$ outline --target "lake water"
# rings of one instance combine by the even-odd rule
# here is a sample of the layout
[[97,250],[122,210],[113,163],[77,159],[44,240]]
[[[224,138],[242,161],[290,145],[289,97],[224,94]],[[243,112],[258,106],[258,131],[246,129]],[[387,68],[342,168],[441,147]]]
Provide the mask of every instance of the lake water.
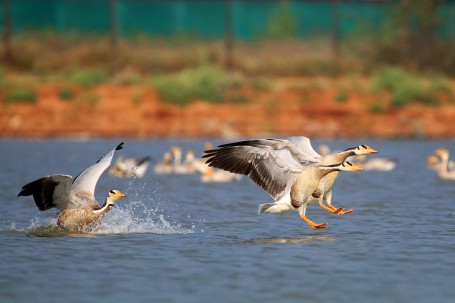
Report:
[[[82,141],[66,140],[0,140],[0,302],[289,302],[452,302],[455,297],[455,181],[438,180],[435,172],[427,170],[426,158],[434,149],[445,146],[455,154],[455,141],[393,140],[315,140],[312,144],[326,143],[333,149],[343,149],[360,144],[367,144],[380,151],[379,156],[393,157],[399,162],[392,172],[340,173],[334,189],[334,204],[356,209],[353,213],[343,216],[332,215],[315,205],[308,206],[307,216],[316,222],[328,222],[329,229],[313,231],[294,212],[281,215],[257,215],[257,205],[272,200],[247,177],[236,183],[201,183],[198,175],[155,175],[151,168],[143,179],[118,179],[104,173],[98,183],[96,197],[103,201],[107,191],[116,188],[128,194],[103,220],[100,230],[92,236],[57,235],[49,232],[56,221],[56,211],[38,212],[31,197],[16,197],[23,184],[46,175],[56,173],[76,175],[118,144],[123,139]],[[116,156],[151,156],[158,162],[165,151],[173,144],[202,153],[204,140],[125,140],[124,148]],[[226,142],[214,139],[215,145]]]

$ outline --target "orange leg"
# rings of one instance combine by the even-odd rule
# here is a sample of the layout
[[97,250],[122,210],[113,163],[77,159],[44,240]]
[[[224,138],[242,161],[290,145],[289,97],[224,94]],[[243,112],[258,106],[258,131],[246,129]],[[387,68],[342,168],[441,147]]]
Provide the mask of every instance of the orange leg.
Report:
[[305,221],[312,229],[324,229],[328,227],[328,224],[326,223],[322,223],[318,224],[308,219],[304,214],[300,214],[301,219]]
[[351,213],[355,210],[352,209],[350,209],[346,211],[343,210],[338,213],[338,215],[343,215]]
[[326,206],[320,199],[319,203],[320,207],[331,213],[341,214],[340,213],[345,209],[343,208],[336,208],[329,204]]
[[319,203],[322,208],[332,213],[335,213],[339,215],[343,215],[348,214],[353,212],[353,209],[351,209],[344,211],[344,208],[337,208],[335,207],[331,204],[327,204],[327,206],[324,205],[322,201],[319,202]]
[[343,215],[351,213],[355,210],[351,209],[345,211],[344,208],[335,208],[333,205],[329,204],[328,205],[328,206],[334,209],[342,209],[338,212],[336,213],[339,215]]

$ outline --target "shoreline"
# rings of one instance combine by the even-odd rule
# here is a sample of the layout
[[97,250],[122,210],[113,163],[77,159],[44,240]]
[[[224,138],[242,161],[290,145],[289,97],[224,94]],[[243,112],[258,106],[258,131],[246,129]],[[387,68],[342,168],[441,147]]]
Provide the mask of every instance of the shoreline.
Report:
[[372,105],[378,100],[366,93],[349,93],[343,102],[338,102],[336,89],[313,90],[303,92],[289,87],[256,92],[246,92],[250,101],[245,103],[209,102],[197,100],[185,106],[173,105],[162,102],[152,87],[144,85],[123,85],[105,84],[94,87],[84,93],[97,98],[92,102],[84,95],[73,100],[61,100],[58,95],[59,85],[44,84],[39,87],[37,102],[32,104],[22,103],[0,104],[0,138],[26,138],[30,139],[63,138],[109,138],[120,137],[141,139],[160,138],[224,138],[304,135],[312,138],[331,139],[339,138],[428,139],[442,139],[455,138],[455,105],[450,103],[437,106],[430,106],[419,104],[413,104],[398,108],[387,107],[388,99],[384,98],[385,109],[381,112],[372,111]]

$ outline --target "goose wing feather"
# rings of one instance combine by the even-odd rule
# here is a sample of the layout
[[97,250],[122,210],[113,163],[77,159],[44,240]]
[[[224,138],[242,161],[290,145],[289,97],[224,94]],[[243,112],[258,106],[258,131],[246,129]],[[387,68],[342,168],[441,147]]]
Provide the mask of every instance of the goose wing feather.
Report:
[[319,158],[323,156],[316,152],[312,146],[310,139],[304,136],[292,136],[290,137],[284,138],[297,148],[302,152],[311,156],[315,158]]
[[55,207],[61,212],[69,207],[72,202],[70,200],[70,190],[71,192],[73,178],[68,175],[50,175],[29,183],[23,186],[21,191],[17,196],[28,196],[33,195],[34,200],[36,205],[41,212]]
[[98,180],[101,175],[110,165],[112,161],[114,155],[116,151],[122,149],[123,141],[114,149],[107,153],[103,156],[93,165],[89,167],[82,172],[74,179],[71,194],[73,196],[79,197],[81,192],[85,196],[95,200],[94,194],[96,185]]
[[309,165],[313,165],[315,162],[313,158],[300,152],[296,147],[286,140],[274,139],[257,139],[221,145],[216,149],[205,151],[204,158],[208,158],[207,163],[210,166],[223,169],[234,173],[247,175],[259,186],[277,200],[289,192],[297,176]]

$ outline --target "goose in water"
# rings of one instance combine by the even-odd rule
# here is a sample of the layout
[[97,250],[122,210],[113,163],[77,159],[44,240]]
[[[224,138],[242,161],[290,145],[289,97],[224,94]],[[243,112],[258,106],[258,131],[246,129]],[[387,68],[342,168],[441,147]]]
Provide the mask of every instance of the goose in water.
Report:
[[181,147],[175,146],[171,146],[170,150],[173,156],[174,160],[172,166],[172,173],[175,174],[192,174],[196,172],[196,168],[194,163],[195,161],[195,156],[194,151],[190,149],[190,150],[187,151],[185,156],[185,160],[183,160]]
[[[427,157],[427,165],[428,169],[436,171],[439,171],[442,165],[442,159],[436,155],[435,156],[434,154]],[[448,170],[455,170],[455,161],[451,160],[449,160],[448,163]]]
[[396,160],[389,158],[376,158],[366,159],[366,157],[362,155],[362,156],[357,157],[357,159],[356,163],[357,163],[363,167],[365,171],[369,170],[370,172],[371,170],[378,171],[389,171],[393,170],[396,166]]
[[455,170],[449,170],[448,166],[449,166],[450,157],[450,153],[447,149],[443,148],[442,148],[435,151],[435,154],[441,158],[441,163],[438,172],[438,177],[442,179],[453,180],[455,180]]
[[150,160],[149,155],[141,159],[133,157],[127,158],[119,157],[111,170],[109,170],[109,174],[113,176],[119,177],[130,178],[136,177],[137,178],[142,178],[145,174],[148,168]]
[[[292,210],[297,210],[301,218],[313,229],[327,228],[327,223],[317,224],[306,217],[306,208],[310,201],[313,193],[323,177],[337,171],[361,171],[361,167],[349,162],[340,161],[336,164],[324,164],[319,162],[318,154],[311,148],[313,154],[306,153],[288,140],[278,139],[257,139],[221,145],[216,149],[205,151],[205,157],[209,166],[223,169],[235,173],[247,175],[277,202],[289,195],[290,203],[280,205],[280,213]],[[277,206],[275,202],[259,206],[263,212],[272,207]]]
[[154,172],[157,174],[171,174],[173,170],[172,159],[171,153],[168,151],[166,151],[163,156],[163,160],[159,163],[155,164],[154,168]]
[[232,173],[224,170],[216,169],[207,166],[204,170],[200,172],[200,180],[205,183],[214,182],[233,182],[240,181],[242,177],[242,175]]
[[83,232],[87,231],[86,227],[91,223],[100,220],[114,205],[117,201],[126,195],[118,190],[110,190],[102,207],[96,200],[94,193],[97,182],[102,173],[108,168],[116,151],[122,149],[122,142],[117,147],[106,154],[102,157],[93,165],[86,169],[73,179],[72,176],[56,174],[44,177],[24,185],[18,196],[28,196],[33,195],[34,200],[36,205],[41,212],[56,207],[60,213],[57,224],[72,233]]

